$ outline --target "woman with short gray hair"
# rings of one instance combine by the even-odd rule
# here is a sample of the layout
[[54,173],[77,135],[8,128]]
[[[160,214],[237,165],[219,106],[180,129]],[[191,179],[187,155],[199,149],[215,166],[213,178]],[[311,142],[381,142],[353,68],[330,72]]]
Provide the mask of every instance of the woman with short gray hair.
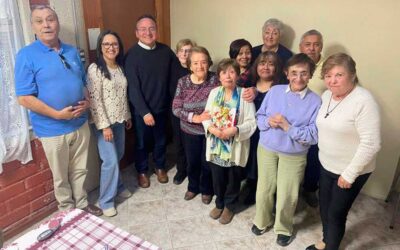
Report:
[[[281,65],[285,65],[288,60],[292,57],[293,53],[287,48],[280,43],[280,38],[283,33],[283,29],[284,25],[281,21],[275,18],[269,18],[264,24],[262,28],[262,32],[263,44],[252,48],[252,58],[254,59],[258,57],[262,52],[268,51],[272,51],[276,53],[280,59]],[[286,75],[282,74],[281,79],[279,83],[287,83]],[[282,73],[284,71],[281,69]]]

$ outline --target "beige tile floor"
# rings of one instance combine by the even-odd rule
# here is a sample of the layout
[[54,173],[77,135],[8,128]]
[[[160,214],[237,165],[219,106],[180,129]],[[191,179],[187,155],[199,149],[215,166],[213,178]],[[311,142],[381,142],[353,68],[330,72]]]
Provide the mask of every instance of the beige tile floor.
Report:
[[[171,181],[165,185],[157,182],[155,175],[151,175],[151,186],[147,189],[138,188],[134,168],[128,168],[123,171],[123,178],[129,190],[133,192],[133,196],[117,206],[118,215],[112,218],[102,217],[104,219],[125,230],[157,245],[165,249],[190,250],[209,250],[218,249],[237,250],[254,249],[281,249],[294,250],[303,249],[320,238],[321,234],[321,227],[318,210],[309,207],[300,199],[295,219],[296,238],[288,247],[282,248],[276,244],[276,235],[270,231],[261,236],[254,236],[250,230],[255,212],[255,206],[248,207],[236,215],[231,223],[227,225],[222,225],[212,219],[207,215],[215,204],[203,205],[199,195],[193,201],[185,201],[183,197],[186,190],[187,180],[179,186],[175,185]],[[361,250],[368,249],[381,250],[385,249],[389,250],[400,249],[400,217],[396,222],[395,229],[391,230],[388,226],[393,209],[393,204],[371,198],[365,195],[359,195],[348,217],[347,230],[341,249],[353,249]],[[98,194],[96,190],[90,194],[90,200],[95,201]],[[170,181],[176,172],[174,167],[168,173]]]

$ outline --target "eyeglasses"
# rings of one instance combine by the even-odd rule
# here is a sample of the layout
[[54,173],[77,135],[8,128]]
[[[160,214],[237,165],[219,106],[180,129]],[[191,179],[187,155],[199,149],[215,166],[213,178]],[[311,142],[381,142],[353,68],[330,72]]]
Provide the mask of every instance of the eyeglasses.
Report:
[[58,54],[64,67],[67,69],[71,69],[71,68],[70,64],[66,61],[66,59],[62,54]]
[[105,49],[109,49],[112,45],[113,48],[119,48],[119,44],[117,43],[102,43],[102,45]]
[[180,49],[179,52],[185,54],[186,53],[190,53],[191,51],[191,49]]

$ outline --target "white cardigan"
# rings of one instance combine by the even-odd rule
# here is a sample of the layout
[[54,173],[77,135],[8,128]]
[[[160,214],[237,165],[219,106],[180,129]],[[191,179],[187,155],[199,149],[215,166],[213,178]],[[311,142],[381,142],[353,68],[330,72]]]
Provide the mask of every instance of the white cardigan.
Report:
[[[231,162],[235,162],[235,165],[243,167],[246,165],[248,158],[250,147],[250,138],[256,129],[255,108],[254,104],[243,100],[243,90],[242,95],[240,99],[239,114],[237,126],[240,132],[234,136],[233,145],[232,143]],[[207,120],[202,123],[206,133],[206,160],[211,162],[211,134],[208,132],[208,128],[211,124],[211,120]],[[212,89],[209,95],[205,109],[205,111],[212,113],[214,112],[212,104],[218,92],[219,87]]]

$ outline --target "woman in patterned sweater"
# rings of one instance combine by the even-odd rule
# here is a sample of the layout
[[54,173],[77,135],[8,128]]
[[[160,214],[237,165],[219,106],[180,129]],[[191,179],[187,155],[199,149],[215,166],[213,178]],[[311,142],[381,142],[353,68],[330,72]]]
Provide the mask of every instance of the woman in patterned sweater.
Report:
[[192,73],[179,79],[174,100],[172,106],[174,115],[180,119],[180,123],[187,162],[188,189],[184,197],[185,200],[192,200],[198,193],[202,193],[202,202],[208,204],[211,202],[213,193],[211,174],[209,167],[205,160],[205,134],[202,125],[202,121],[209,119],[209,114],[204,110],[210,91],[218,85],[218,81],[215,73],[209,72],[209,68],[212,64],[209,52],[203,47],[193,47],[187,63]]
[[100,189],[99,204],[105,216],[115,216],[117,213],[114,203],[114,199],[117,195],[122,198],[128,198],[132,194],[123,186],[119,171],[119,162],[123,155],[125,142],[125,127],[130,130],[131,126],[131,116],[128,105],[127,94],[127,81],[124,74],[122,65],[124,52],[120,37],[115,32],[109,31],[105,31],[98,37],[97,48],[97,55],[96,62],[91,64],[88,69],[87,81],[87,85],[90,95],[90,108],[94,124],[93,128],[98,141],[98,148],[100,157],[102,161],[100,180]]

